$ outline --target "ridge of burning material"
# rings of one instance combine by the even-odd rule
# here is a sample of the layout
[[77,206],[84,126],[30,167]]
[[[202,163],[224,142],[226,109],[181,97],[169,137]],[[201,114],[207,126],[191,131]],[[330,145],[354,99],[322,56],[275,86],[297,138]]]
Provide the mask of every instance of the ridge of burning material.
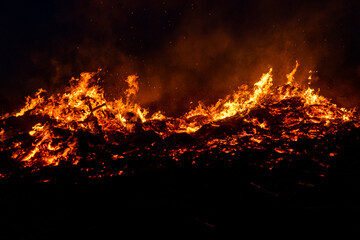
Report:
[[[27,97],[25,106],[17,112],[1,116],[0,135],[0,151],[2,160],[0,174],[4,179],[16,175],[13,169],[18,169],[17,174],[37,174],[45,169],[73,168],[77,175],[89,178],[110,177],[125,174],[135,174],[150,169],[164,169],[175,166],[203,167],[216,166],[231,166],[246,163],[270,171],[282,164],[288,165],[297,164],[301,161],[311,165],[318,176],[322,176],[338,153],[341,146],[336,146],[339,136],[359,128],[359,115],[356,109],[341,108],[310,88],[304,89],[297,86],[294,80],[294,75],[298,66],[296,61],[296,66],[292,72],[287,75],[288,80],[285,85],[273,87],[272,68],[259,79],[250,90],[248,86],[242,86],[213,105],[207,106],[202,103],[179,118],[166,117],[160,110],[149,117],[149,110],[143,108],[134,101],[139,88],[136,75],[131,75],[126,80],[129,86],[124,92],[124,97],[110,102],[105,99],[103,90],[99,84],[99,72],[91,73],[82,73],[78,79],[72,78],[66,92],[46,97],[42,88],[32,97]],[[46,181],[54,176],[46,176]],[[311,149],[307,142],[313,144]]]

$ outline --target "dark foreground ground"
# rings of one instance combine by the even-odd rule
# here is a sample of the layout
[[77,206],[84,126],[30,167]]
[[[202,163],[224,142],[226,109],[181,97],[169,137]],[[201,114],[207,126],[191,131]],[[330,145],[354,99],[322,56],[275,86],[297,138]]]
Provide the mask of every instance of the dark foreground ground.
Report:
[[223,237],[227,235],[246,238],[283,236],[291,239],[296,236],[307,237],[320,237],[337,236],[344,237],[360,233],[359,175],[353,163],[345,162],[333,170],[325,183],[319,186],[305,188],[303,192],[292,193],[290,188],[287,193],[277,194],[264,188],[250,176],[237,174],[228,170],[217,170],[213,169],[179,172],[146,177],[124,176],[75,185],[64,185],[47,183],[37,184],[0,184],[1,226],[0,239],[64,239],[71,237],[78,239],[96,238],[101,239],[115,239],[139,236],[152,237],[163,236],[169,239],[179,236],[188,237],[218,234]]
[[[0,239],[66,239],[70,237],[78,239],[112,239],[144,236],[149,238],[161,236],[171,239],[178,236],[187,238],[195,235],[201,237],[219,235],[222,240],[228,235],[234,238],[273,237],[302,238],[317,237],[323,239],[334,236],[346,239],[360,234],[360,174],[359,129],[355,129],[313,140],[303,139],[284,146],[308,153],[297,156],[288,155],[270,171],[265,167],[259,167],[255,163],[263,163],[270,157],[278,143],[270,143],[265,150],[250,149],[236,153],[229,163],[229,156],[219,151],[212,150],[196,159],[197,164],[191,165],[194,155],[184,154],[180,164],[174,164],[167,158],[141,152],[141,157],[137,157],[137,152],[121,161],[82,161],[77,165],[63,163],[56,167],[45,167],[33,173],[31,168],[22,168],[13,163],[10,152],[2,151],[0,157],[3,171],[12,173],[10,177],[0,180]],[[100,171],[105,163],[109,170],[119,171],[126,163],[128,171],[136,170],[134,175],[125,175],[92,179],[81,169],[89,166]],[[93,148],[84,147],[78,151],[98,153],[101,158],[102,150],[95,143]],[[156,153],[173,143],[171,139],[159,143]],[[336,157],[329,157],[333,151],[338,151]],[[193,141],[184,143],[192,146]],[[160,163],[166,167],[157,168]],[[322,165],[323,161],[330,165]],[[110,152],[114,150],[108,146]]]

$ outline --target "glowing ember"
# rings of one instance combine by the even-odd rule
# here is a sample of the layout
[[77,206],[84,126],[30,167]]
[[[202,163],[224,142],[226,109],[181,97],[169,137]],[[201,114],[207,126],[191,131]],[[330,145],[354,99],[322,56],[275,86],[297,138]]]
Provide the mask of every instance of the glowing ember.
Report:
[[[166,117],[160,110],[148,117],[149,111],[135,103],[135,98],[139,88],[135,74],[125,79],[129,86],[124,92],[124,98],[110,101],[104,98],[104,90],[100,87],[98,73],[82,73],[79,79],[71,78],[69,87],[61,94],[45,96],[46,91],[40,89],[33,98],[27,97],[25,106],[16,113],[2,115],[3,125],[0,132],[0,137],[2,144],[13,138],[13,143],[0,145],[1,152],[9,152],[12,159],[27,168],[37,171],[46,166],[56,166],[63,162],[75,165],[81,162],[100,162],[96,172],[93,168],[81,167],[81,171],[87,172],[89,177],[114,176],[129,173],[125,163],[119,168],[110,171],[106,161],[123,161],[123,159],[138,157],[151,158],[170,158],[178,162],[185,156],[191,156],[189,160],[192,165],[198,165],[203,154],[228,154],[229,162],[237,158],[238,153],[247,149],[266,150],[271,152],[268,160],[258,165],[271,169],[284,159],[284,155],[292,157],[307,155],[307,150],[297,146],[296,142],[305,139],[321,139],[337,132],[341,128],[359,128],[359,116],[355,109],[341,108],[310,88],[304,89],[294,85],[294,76],[299,65],[297,61],[295,68],[286,76],[288,80],[285,85],[274,87],[271,67],[252,88],[242,86],[236,91],[208,107],[202,103],[179,118]],[[31,116],[41,118],[39,122],[33,124],[22,139],[15,140],[15,134],[7,130],[7,123],[10,119]],[[333,158],[337,156],[336,151],[327,154]],[[160,145],[165,139],[168,143],[165,147]],[[326,167],[327,163],[320,163]],[[189,143],[183,146],[182,142]]]

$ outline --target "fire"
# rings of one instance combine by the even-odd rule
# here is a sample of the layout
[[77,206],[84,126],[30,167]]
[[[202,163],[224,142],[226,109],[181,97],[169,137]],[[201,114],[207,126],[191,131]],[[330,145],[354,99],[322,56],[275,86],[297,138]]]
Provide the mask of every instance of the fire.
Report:
[[35,93],[35,98],[32,98],[28,96],[27,99],[25,107],[24,107],[18,112],[14,115],[17,117],[24,115],[27,111],[31,110],[44,101],[44,100],[40,95],[41,93],[46,92],[46,91],[40,88],[36,94]]
[[[294,78],[294,74],[296,73],[297,69],[299,66],[299,64],[297,60],[296,61],[296,65],[294,69],[288,74],[286,76],[288,80],[287,83],[288,85],[292,85]],[[310,75],[309,77],[309,81],[311,79]]]
[[272,85],[272,69],[271,67],[267,73],[263,74],[260,80],[254,84],[254,91],[251,95],[247,90],[247,86],[241,86],[237,91],[230,95],[226,95],[225,99],[220,99],[216,104],[209,107],[204,106],[201,102],[195,109],[184,115],[188,119],[195,116],[203,116],[207,118],[207,122],[203,122],[199,125],[195,122],[191,123],[190,130],[188,127],[189,132],[194,132],[206,123],[208,123],[231,117],[237,114],[243,114],[248,111],[253,107],[260,102],[263,97],[268,93]]
[[[286,76],[287,80],[286,84],[277,87],[273,86],[272,68],[262,75],[259,81],[254,84],[252,88],[245,85],[241,86],[234,92],[219,100],[213,105],[207,106],[201,102],[193,109],[178,118],[167,117],[163,112],[158,111],[149,116],[149,111],[135,102],[139,87],[137,80],[139,76],[131,75],[125,80],[129,87],[123,92],[124,97],[110,101],[104,97],[104,92],[99,83],[99,71],[91,73],[87,72],[82,73],[78,79],[72,78],[69,85],[63,93],[47,96],[45,90],[39,89],[33,98],[27,96],[25,106],[15,113],[2,115],[0,119],[18,118],[25,115],[42,117],[42,121],[35,124],[27,132],[29,140],[20,140],[15,142],[10,146],[0,145],[2,151],[11,151],[11,158],[27,167],[38,169],[44,166],[58,166],[62,161],[74,165],[82,161],[96,161],[99,150],[95,151],[82,152],[84,134],[91,136],[96,140],[86,142],[87,149],[92,149],[95,143],[102,148],[103,154],[113,161],[120,161],[127,156],[131,156],[140,150],[136,148],[128,151],[112,152],[108,149],[120,147],[133,139],[134,134],[151,132],[162,139],[166,139],[174,134],[184,133],[197,137],[200,133],[200,139],[209,136],[207,140],[192,147],[183,148],[177,147],[170,149],[165,148],[155,154],[151,152],[151,146],[145,149],[151,157],[157,155],[161,157],[170,156],[177,161],[183,154],[193,153],[196,157],[208,151],[219,151],[234,157],[243,149],[267,149],[270,142],[286,141],[287,146],[277,147],[273,150],[274,154],[288,154],[292,156],[304,154],[290,147],[292,143],[304,138],[312,139],[335,133],[340,125],[346,123],[352,123],[355,127],[359,127],[359,117],[356,110],[341,108],[309,87],[305,89],[294,85],[295,75],[299,64],[296,60],[296,67]],[[219,137],[209,134],[222,126],[226,126],[226,134]],[[10,137],[4,125],[0,131],[1,142],[5,142]],[[109,176],[124,174],[126,167],[114,173],[109,173]],[[198,161],[191,158],[191,164],[196,165]],[[279,162],[284,157],[279,157],[272,162]],[[90,172],[89,168],[84,168],[83,171]],[[101,162],[102,169],[107,167]],[[306,125],[307,131],[301,130]],[[330,153],[331,158],[337,153]],[[97,173],[92,177],[102,176]]]

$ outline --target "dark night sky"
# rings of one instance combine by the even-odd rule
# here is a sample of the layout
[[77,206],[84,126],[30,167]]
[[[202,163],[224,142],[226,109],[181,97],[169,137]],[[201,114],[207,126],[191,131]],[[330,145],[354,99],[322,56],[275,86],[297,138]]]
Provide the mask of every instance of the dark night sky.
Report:
[[321,93],[343,106],[350,107],[360,105],[360,4],[355,1],[261,1],[167,1],[143,0],[121,1],[110,0],[70,1],[22,1],[14,0],[0,2],[0,51],[1,55],[0,108],[2,112],[11,111],[22,104],[25,96],[32,94],[40,87],[46,89],[51,93],[61,90],[72,76],[77,77],[82,71],[95,71],[101,66],[104,70],[104,86],[108,98],[120,97],[124,85],[123,80],[129,74],[139,74],[140,90],[138,101],[144,106],[174,114],[187,110],[190,101],[196,102],[201,99],[210,103],[230,92],[243,83],[252,83],[267,71],[269,65],[274,66],[274,77],[277,83],[284,81],[285,74],[291,71],[297,58],[301,65],[296,77],[301,80],[309,70],[318,70],[318,79],[312,86],[321,88]]

